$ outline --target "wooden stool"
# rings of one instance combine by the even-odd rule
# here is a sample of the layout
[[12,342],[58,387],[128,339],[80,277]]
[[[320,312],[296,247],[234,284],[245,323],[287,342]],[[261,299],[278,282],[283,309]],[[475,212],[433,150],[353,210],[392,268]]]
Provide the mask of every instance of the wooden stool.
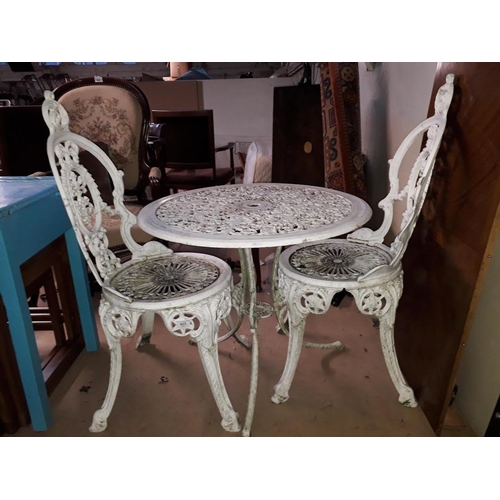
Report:
[[[0,177],[0,293],[6,313],[10,335],[33,428],[38,431],[46,430],[52,424],[47,391],[51,392],[80,351],[84,342],[88,351],[96,351],[99,347],[96,324],[90,294],[87,271],[85,263],[53,178],[15,177]],[[27,300],[30,289],[44,284],[48,285],[47,294],[50,319],[55,329],[56,345],[42,368],[36,343],[34,329]],[[59,289],[62,313],[62,320],[53,283],[52,271]],[[62,327],[63,319],[66,332]]]

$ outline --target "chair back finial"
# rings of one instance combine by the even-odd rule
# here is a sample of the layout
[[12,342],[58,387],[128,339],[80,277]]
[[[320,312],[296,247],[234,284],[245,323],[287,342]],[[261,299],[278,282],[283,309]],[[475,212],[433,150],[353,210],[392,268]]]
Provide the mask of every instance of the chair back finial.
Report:
[[[124,193],[123,172],[118,170],[101,148],[82,136],[69,131],[69,117],[64,107],[54,99],[54,94],[50,91],[46,91],[42,109],[44,119],[50,131],[47,141],[47,152],[50,166],[67,212],[86,260],[99,285],[105,286],[104,281],[121,265],[120,261],[110,249],[106,231],[103,225],[103,214],[120,217],[120,231],[123,242],[132,254],[132,258],[159,253],[170,253],[172,252],[158,242],[150,242],[145,245],[140,245],[132,238],[131,229],[137,221],[136,216],[126,209],[123,200]],[[96,158],[108,172],[113,186],[113,198],[114,206],[109,206],[103,201],[98,186],[89,171],[79,162],[79,150],[86,150]]]
[[56,131],[62,131],[64,130],[69,131],[69,117],[65,109],[56,102],[53,92],[49,90],[44,91],[44,103],[42,106],[42,110],[43,116],[51,134]]
[[[380,227],[375,231],[368,228],[361,228],[347,237],[351,241],[369,244],[382,244],[392,225],[394,212],[394,202],[406,200],[406,208],[403,214],[400,230],[390,247],[394,257],[390,266],[396,266],[400,261],[406,249],[424,202],[430,182],[436,158],[446,125],[447,115],[453,96],[454,84],[454,74],[447,74],[446,83],[441,86],[437,93],[435,101],[435,114],[421,123],[410,132],[398,149],[393,159],[389,161],[389,172],[390,190],[387,196],[379,203],[379,207],[384,211],[384,219]],[[398,176],[402,162],[410,147],[420,138],[427,132],[427,139],[410,172],[407,184],[401,190]]]

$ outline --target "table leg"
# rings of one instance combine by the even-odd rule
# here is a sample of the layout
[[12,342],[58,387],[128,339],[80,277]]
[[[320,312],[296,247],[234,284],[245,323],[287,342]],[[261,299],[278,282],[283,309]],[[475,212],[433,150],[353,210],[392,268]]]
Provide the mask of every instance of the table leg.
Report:
[[249,393],[247,411],[242,435],[246,437],[250,436],[254,413],[257,392],[258,378],[258,338],[257,333],[258,317],[256,307],[256,281],[251,249],[240,249],[243,274],[247,274],[248,282],[247,290],[249,302],[249,309],[248,313],[250,326],[250,331],[252,335],[252,349],[251,372],[250,389]]
[[44,380],[32,322],[21,272],[19,267],[10,261],[7,255],[0,255],[0,260],[4,262],[0,282],[0,286],[9,324],[9,328],[24,391],[34,431],[44,431],[48,429],[52,422],[48,397]]
[[244,336],[238,336],[237,332],[241,326],[245,313],[244,308],[247,298],[249,283],[248,266],[244,264],[245,257],[242,252],[242,250],[239,250],[241,267],[240,282],[236,285],[234,287],[232,295],[232,306],[238,316],[236,323],[235,325],[230,316],[227,316],[224,321],[229,330],[229,332],[217,339],[219,343],[224,341],[233,336],[237,339],[236,340],[249,349],[251,346],[251,342]]
[[284,299],[281,293],[279,286],[278,278],[279,260],[283,247],[277,247],[275,251],[272,273],[271,284],[272,282],[272,295],[274,311],[277,319],[277,331],[281,331],[287,335],[288,335],[287,319],[287,311]]
[[98,350],[100,346],[92,303],[86,263],[77,240],[73,229],[71,228],[65,234],[66,243],[71,269],[80,318],[85,344],[87,351],[94,351]]

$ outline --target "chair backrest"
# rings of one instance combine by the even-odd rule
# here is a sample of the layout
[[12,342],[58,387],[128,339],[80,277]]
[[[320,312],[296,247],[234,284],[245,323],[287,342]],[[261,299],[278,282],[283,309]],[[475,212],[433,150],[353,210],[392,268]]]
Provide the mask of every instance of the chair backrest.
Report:
[[142,194],[147,184],[147,172],[144,168],[147,163],[147,139],[150,111],[147,99],[140,89],[128,81],[116,78],[96,77],[92,78],[84,78],[67,82],[56,88],[54,94],[56,98],[65,108],[70,118],[70,130],[94,142],[102,142],[108,146],[110,157],[116,167],[124,172],[123,181],[127,194]]
[[[406,199],[406,209],[403,214],[400,231],[390,246],[393,256],[391,266],[397,265],[401,260],[406,249],[424,202],[430,182],[436,158],[446,125],[448,111],[453,95],[454,85],[454,75],[450,74],[446,76],[446,83],[442,85],[437,93],[435,101],[435,114],[421,123],[410,132],[398,149],[393,159],[389,161],[389,172],[390,190],[388,195],[378,204],[384,210],[384,219],[379,229],[375,231],[368,228],[362,228],[347,236],[349,240],[373,245],[383,243],[384,239],[392,225],[395,201]],[[422,139],[423,133],[427,133],[427,139],[410,172],[407,184],[401,189],[398,175],[403,160],[410,147],[417,141]],[[368,274],[372,275],[373,270]]]
[[174,111],[152,110],[152,122],[161,124],[160,135],[164,139],[163,160],[166,168],[191,169],[211,168],[215,171],[216,165],[215,154],[213,110],[181,111]]
[[[143,245],[136,243],[131,234],[132,227],[137,221],[135,215],[125,208],[123,200],[124,193],[123,172],[117,169],[110,158],[96,145],[86,138],[69,130],[70,119],[64,107],[56,100],[52,91],[45,91],[45,100],[42,106],[43,117],[50,131],[47,141],[47,153],[50,165],[65,207],[76,234],[77,239],[89,266],[99,284],[108,288],[105,281],[120,265],[120,261],[109,248],[106,231],[102,224],[103,213],[119,216],[121,220],[120,229],[122,240],[132,254],[132,259],[148,256],[173,252],[157,242],[150,242]],[[113,208],[109,207],[102,199],[99,189],[91,174],[80,162],[79,155],[81,150],[85,150],[97,158],[107,171],[113,185]]]

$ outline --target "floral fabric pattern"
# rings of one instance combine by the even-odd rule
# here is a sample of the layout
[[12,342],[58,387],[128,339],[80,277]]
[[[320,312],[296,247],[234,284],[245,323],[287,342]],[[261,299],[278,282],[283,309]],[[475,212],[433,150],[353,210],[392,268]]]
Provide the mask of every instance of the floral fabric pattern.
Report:
[[67,109],[70,120],[70,130],[85,137],[93,142],[102,142],[108,145],[110,157],[119,170],[123,170],[125,187],[131,189],[137,184],[139,172],[138,170],[139,138],[140,122],[137,118],[138,112],[133,106],[133,102],[124,95],[122,100],[116,96],[121,92],[128,94],[119,88],[113,88],[114,97],[108,90],[99,95],[100,90],[93,87],[82,87],[69,92],[61,97],[60,101]]
[[323,130],[325,171],[325,186],[334,189],[350,193],[365,199],[367,198],[364,171],[365,159],[361,152],[361,140],[359,90],[359,78],[358,63],[320,63],[321,77],[321,91]]

